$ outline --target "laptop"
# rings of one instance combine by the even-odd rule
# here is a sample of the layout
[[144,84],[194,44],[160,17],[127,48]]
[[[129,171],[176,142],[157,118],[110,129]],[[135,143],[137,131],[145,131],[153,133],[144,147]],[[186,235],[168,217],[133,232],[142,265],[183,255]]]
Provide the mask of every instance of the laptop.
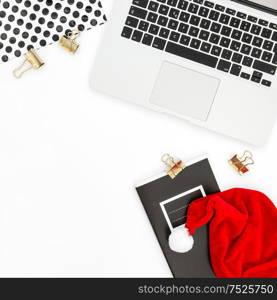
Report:
[[252,144],[261,145],[265,143],[274,124],[277,110],[277,81],[276,77],[277,59],[277,0],[216,0],[212,1],[200,0],[115,0],[110,22],[107,28],[93,68],[91,83],[93,89],[107,94],[163,113],[167,113],[186,120],[197,125]]

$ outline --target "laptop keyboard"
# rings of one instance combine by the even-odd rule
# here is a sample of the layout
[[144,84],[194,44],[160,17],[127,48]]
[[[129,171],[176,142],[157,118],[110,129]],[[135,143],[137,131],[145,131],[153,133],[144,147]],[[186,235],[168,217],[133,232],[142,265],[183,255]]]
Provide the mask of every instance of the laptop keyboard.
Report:
[[237,77],[270,87],[277,68],[277,24],[271,23],[265,20],[214,3],[210,1],[198,0],[133,0],[127,19],[122,32],[123,37],[143,44],[219,70]]

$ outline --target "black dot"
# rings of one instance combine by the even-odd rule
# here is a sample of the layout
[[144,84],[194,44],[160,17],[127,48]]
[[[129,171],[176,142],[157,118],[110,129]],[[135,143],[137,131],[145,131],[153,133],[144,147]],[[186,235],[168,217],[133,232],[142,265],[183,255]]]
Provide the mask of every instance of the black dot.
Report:
[[46,41],[44,40],[42,40],[41,39],[40,44],[42,47],[46,46]]
[[16,50],[14,53],[14,54],[16,57],[20,57],[21,55],[21,51],[20,50]]
[[9,61],[8,60],[8,56],[4,55],[2,57],[2,61],[5,62]]

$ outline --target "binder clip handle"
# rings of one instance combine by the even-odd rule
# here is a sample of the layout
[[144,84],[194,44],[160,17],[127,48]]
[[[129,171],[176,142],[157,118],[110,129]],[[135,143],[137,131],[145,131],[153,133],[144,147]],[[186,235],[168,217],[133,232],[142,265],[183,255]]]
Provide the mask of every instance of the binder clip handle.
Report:
[[[43,60],[39,57],[37,53],[32,49],[25,54],[25,59],[21,65],[13,71],[13,76],[14,74],[15,78],[19,79],[27,72],[32,69],[37,69],[41,68],[44,64]],[[25,69],[24,68],[27,62],[31,65]]]
[[72,40],[76,40],[79,35],[80,35],[80,31],[78,29],[74,29],[74,30],[67,32],[69,33],[65,36]]
[[255,161],[254,163],[253,154],[248,150],[246,150],[243,154],[242,156],[234,155],[229,161],[230,165],[241,175],[243,175],[251,170],[249,168],[250,165],[254,165]]
[[180,160],[178,160],[176,161],[173,157],[168,154],[164,154],[161,158],[161,160],[167,167],[168,168],[167,173],[171,178],[172,179],[174,179],[185,167],[184,163]]
[[253,165],[255,163],[253,158],[253,154],[250,152],[252,151],[246,150],[242,156],[240,157],[239,157],[242,162],[247,164],[244,165],[246,166]]

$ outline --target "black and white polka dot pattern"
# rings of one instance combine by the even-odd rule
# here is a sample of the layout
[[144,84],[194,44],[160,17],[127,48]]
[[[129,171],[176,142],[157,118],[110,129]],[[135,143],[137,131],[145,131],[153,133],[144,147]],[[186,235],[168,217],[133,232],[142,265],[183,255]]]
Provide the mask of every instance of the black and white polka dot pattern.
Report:
[[19,0],[0,0],[0,62],[5,62],[14,57],[18,57],[25,53],[32,48],[38,49],[45,46],[58,41],[62,35],[73,29],[78,29],[82,31],[90,29],[95,26],[103,24],[106,20],[102,7],[101,2],[97,0]]

